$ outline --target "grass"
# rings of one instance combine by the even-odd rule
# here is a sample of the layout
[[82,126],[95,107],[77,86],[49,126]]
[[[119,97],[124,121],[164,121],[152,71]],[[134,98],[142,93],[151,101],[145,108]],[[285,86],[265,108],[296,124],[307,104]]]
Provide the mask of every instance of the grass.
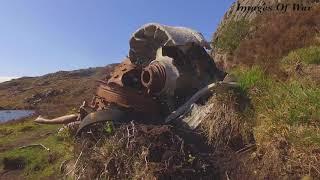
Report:
[[[320,26],[318,22],[320,15],[320,6],[314,6],[312,10],[300,13],[290,12],[280,14],[278,13],[267,13],[261,16],[258,16],[251,24],[252,32],[248,33],[248,36],[244,38],[233,52],[233,57],[229,59],[235,60],[233,63],[249,67],[256,66],[258,65],[269,73],[276,74],[281,76],[281,72],[279,72],[279,63],[281,58],[288,55],[293,50],[312,46],[316,47],[319,43],[319,34],[318,30]],[[298,52],[305,55],[301,57],[307,59],[308,63],[320,62],[317,59],[319,52],[318,48],[307,48],[305,50],[301,50]],[[224,36],[228,36],[228,33],[220,35],[220,41],[225,40]]]
[[242,91],[244,91],[244,92],[256,86],[265,87],[269,84],[270,84],[270,81],[265,75],[261,68],[257,66],[255,66],[248,71],[244,72],[240,69],[237,69],[232,72],[235,76],[240,76],[240,79],[239,77],[238,82]]
[[[224,60],[231,67],[237,65],[237,69],[232,69],[231,73],[237,77],[242,92],[248,95],[251,101],[253,121],[253,132],[258,149],[257,153],[262,152],[263,157],[255,163],[263,162],[268,175],[275,173],[285,174],[287,179],[292,175],[296,177],[310,176],[319,177],[320,173],[319,168],[320,166],[317,153],[320,148],[320,96],[319,75],[320,61],[319,30],[320,6],[315,5],[312,10],[300,13],[290,12],[281,14],[271,13],[266,13],[256,18],[251,23],[236,23],[232,20],[221,27],[213,43],[214,51],[224,50],[218,58],[231,55]],[[217,63],[222,60],[216,59]],[[246,32],[250,29],[250,33]]]
[[[22,122],[12,123],[5,126],[0,126],[0,142],[1,146],[0,157],[0,168],[3,169],[5,165],[5,161],[11,161],[20,160],[23,166],[22,171],[23,177],[27,179],[36,179],[47,178],[51,177],[58,178],[59,176],[59,168],[62,162],[66,159],[70,159],[72,152],[72,143],[70,139],[65,137],[61,137],[58,135],[56,133],[59,126],[55,125],[51,126],[45,125],[39,125],[32,123],[32,117]],[[50,151],[47,151],[39,147],[32,147],[21,149],[19,149],[20,146],[29,145],[32,144],[42,144],[50,149]]]
[[320,87],[314,83],[310,83],[294,78],[284,81],[277,79],[273,76],[264,72],[261,68],[255,67],[246,69],[236,69],[233,73],[237,75],[243,91],[250,97],[252,105],[253,127],[253,134],[258,148],[257,152],[262,154],[260,161],[255,162],[261,162],[266,165],[265,171],[272,174],[269,168],[276,168],[274,173],[280,173],[295,177],[302,177],[306,175],[315,177],[319,177],[318,167],[320,167],[319,161],[315,158],[320,147]]
[[253,125],[251,121],[250,112],[250,108],[248,108],[248,102],[243,95],[241,91],[239,93],[238,89],[229,90],[215,95],[208,100],[208,104],[210,104],[210,108],[215,110],[203,117],[204,119],[201,124],[200,128],[207,138],[209,145],[213,145],[215,148],[220,147],[224,144],[228,145],[230,147],[234,150],[238,150],[242,148],[247,144],[251,144],[253,140],[252,135],[252,129]]
[[240,43],[246,36],[248,34],[249,28],[250,27],[248,21],[244,20],[240,20],[238,21],[231,21],[223,25],[221,31],[221,35],[218,39],[217,38],[213,44],[214,47],[222,50],[226,52],[232,53],[235,49],[237,49]]
[[[31,117],[21,122],[6,124],[2,126],[0,126],[0,147],[2,147],[6,144],[11,144],[16,143],[19,139],[24,140],[21,138],[31,138],[32,136],[36,136],[44,132],[50,132],[55,131],[59,127],[57,126],[45,126],[33,123],[33,117]],[[24,136],[24,135],[28,135],[29,136]]]
[[[263,141],[267,141],[275,137],[275,134],[287,135],[290,140],[296,139],[292,143],[294,144],[298,140],[292,136],[296,132],[296,127],[299,127],[303,135],[307,137],[308,141],[312,143],[318,144],[319,142],[320,135],[319,131],[312,131],[311,129],[320,125],[320,87],[315,85],[305,84],[298,81],[287,81],[289,82],[278,81],[267,75],[259,68],[255,67],[247,70],[235,70],[234,73],[239,77],[239,81],[242,89],[247,92],[251,99],[255,113],[256,128],[255,135],[260,137],[256,139]],[[298,141],[304,141],[305,138],[302,138]]]
[[290,64],[300,62],[306,64],[320,64],[320,46],[311,46],[309,47],[298,49],[289,53],[287,57],[283,58],[284,63],[286,64]]

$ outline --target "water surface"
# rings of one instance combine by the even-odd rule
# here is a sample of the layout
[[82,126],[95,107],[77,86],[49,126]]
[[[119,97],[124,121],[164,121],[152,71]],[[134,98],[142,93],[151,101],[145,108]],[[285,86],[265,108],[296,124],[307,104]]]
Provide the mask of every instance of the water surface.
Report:
[[0,123],[7,122],[11,120],[15,120],[23,118],[30,116],[36,112],[32,110],[0,110]]

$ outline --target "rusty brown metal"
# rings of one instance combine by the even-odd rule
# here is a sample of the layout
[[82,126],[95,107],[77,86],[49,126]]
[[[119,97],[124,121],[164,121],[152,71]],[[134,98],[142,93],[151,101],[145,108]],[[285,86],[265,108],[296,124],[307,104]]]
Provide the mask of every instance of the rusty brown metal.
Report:
[[158,109],[158,105],[152,97],[146,93],[147,89],[142,85],[141,81],[142,67],[132,64],[129,59],[125,59],[122,63],[117,66],[112,74],[111,78],[107,81],[102,80],[98,81],[100,84],[97,89],[96,94],[92,102],[92,107],[97,110],[102,110],[106,109],[111,105],[116,105],[123,108],[130,109],[147,114],[155,114],[159,113]]
[[164,88],[166,80],[166,71],[164,66],[158,62],[157,62],[150,64],[150,65],[143,69],[142,73],[141,78],[142,85],[146,87],[148,90],[148,92],[155,93],[159,93]]
[[140,79],[141,74],[142,70],[142,67],[137,66],[131,63],[131,61],[127,58],[120,64],[116,67],[111,77],[108,81],[107,83],[108,85],[113,84],[115,84],[121,87],[138,87],[138,89],[140,84],[141,86]]
[[107,103],[113,103],[118,105],[118,106],[130,109],[136,110],[136,111],[150,114],[154,114],[159,113],[158,110],[158,106],[156,102],[150,97],[146,96],[142,94],[139,94],[127,88],[115,86],[110,86],[100,85],[97,90],[96,95],[99,97],[103,98],[103,100]]

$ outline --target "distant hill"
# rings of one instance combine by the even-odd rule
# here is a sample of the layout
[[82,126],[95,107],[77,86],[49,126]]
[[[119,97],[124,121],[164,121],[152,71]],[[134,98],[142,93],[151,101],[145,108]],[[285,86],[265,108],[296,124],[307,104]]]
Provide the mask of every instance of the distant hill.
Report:
[[66,113],[66,111],[70,111],[74,108],[77,108],[81,103],[84,100],[90,101],[95,91],[95,88],[97,84],[95,80],[98,80],[110,74],[116,64],[111,64],[104,67],[100,67],[84,69],[72,71],[61,71],[37,77],[24,77],[1,83],[0,84],[0,107],[7,109],[35,109],[44,115],[55,116]]

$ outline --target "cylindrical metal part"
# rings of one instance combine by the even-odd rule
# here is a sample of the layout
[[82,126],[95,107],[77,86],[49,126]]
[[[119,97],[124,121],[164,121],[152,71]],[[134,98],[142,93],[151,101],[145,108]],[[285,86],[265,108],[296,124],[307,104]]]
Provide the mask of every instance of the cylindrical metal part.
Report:
[[166,70],[164,66],[158,62],[154,62],[156,63],[152,63],[144,69],[143,70],[141,75],[141,79],[142,85],[146,87],[151,93],[160,93],[165,86],[166,80]]

